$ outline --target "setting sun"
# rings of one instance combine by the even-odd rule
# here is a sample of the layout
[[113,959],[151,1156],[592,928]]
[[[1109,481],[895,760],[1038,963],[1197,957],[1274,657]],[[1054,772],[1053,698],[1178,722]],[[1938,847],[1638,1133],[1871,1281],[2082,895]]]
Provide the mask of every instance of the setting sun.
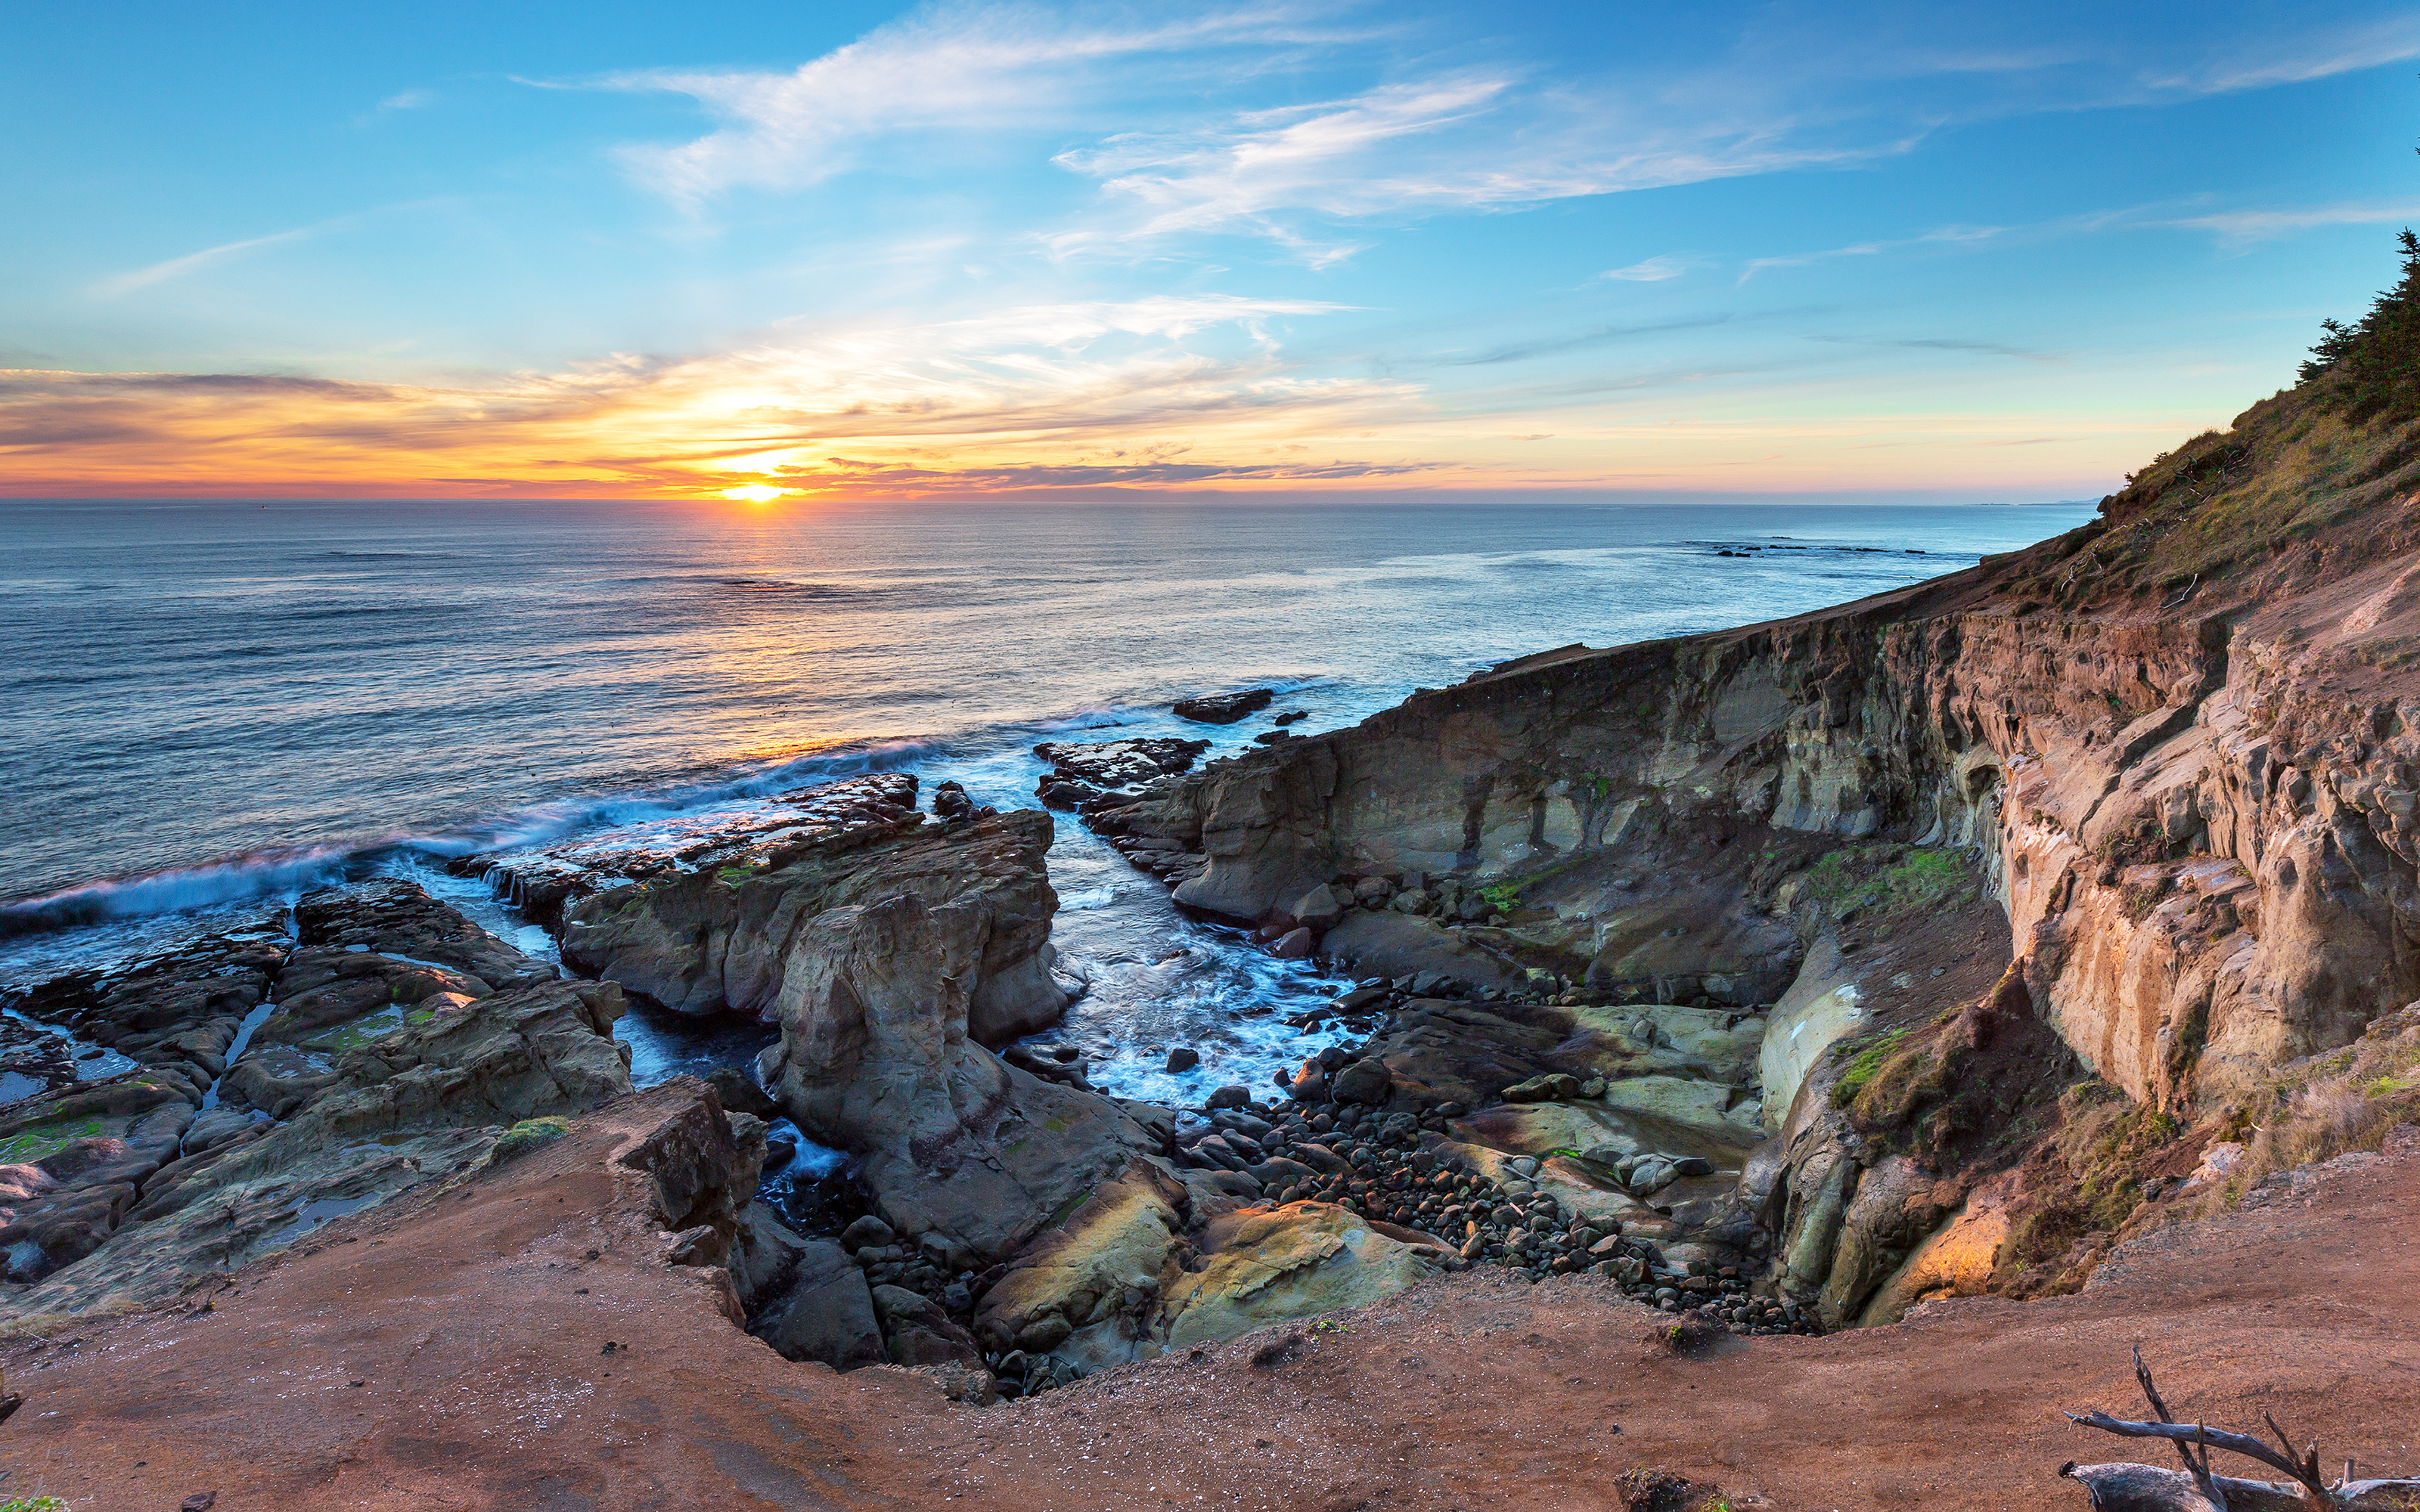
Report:
[[726,499],[753,502],[768,502],[801,491],[767,485],[748,485],[721,490],[720,496]]

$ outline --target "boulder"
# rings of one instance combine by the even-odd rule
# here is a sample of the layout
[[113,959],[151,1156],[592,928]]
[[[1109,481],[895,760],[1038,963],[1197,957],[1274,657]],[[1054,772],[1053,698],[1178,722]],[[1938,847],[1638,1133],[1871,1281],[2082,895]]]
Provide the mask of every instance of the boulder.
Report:
[[1332,885],[1322,884],[1302,896],[1284,911],[1309,929],[1322,933],[1332,928],[1341,919],[1347,905],[1347,899],[1340,897]]
[[748,1114],[762,1119],[779,1117],[779,1108],[771,1097],[743,1071],[728,1067],[718,1067],[706,1072],[704,1079],[713,1089],[721,1105],[728,1112]]
[[1317,1059],[1308,1060],[1290,1076],[1285,1077],[1287,1095],[1295,1101],[1313,1103],[1327,1102],[1330,1096],[1326,1071]]
[[864,1275],[837,1242],[812,1239],[803,1243],[785,1289],[751,1319],[750,1330],[789,1360],[816,1360],[843,1370],[886,1361],[886,1350]]
[[[969,1021],[997,920],[991,899],[967,895],[935,907],[912,890],[867,904],[829,910],[799,924],[782,961],[781,1042],[765,1057],[766,1079],[784,1111],[813,1139],[861,1157],[860,1176],[892,1229],[908,1235],[935,1231],[987,1261],[1012,1252],[1063,1207],[1138,1153],[1160,1148],[1155,1130],[1108,1097],[1042,1080],[986,1052],[970,1037]],[[970,830],[1041,815],[1015,814],[969,825]]]
[[1054,829],[1047,812],[1018,811],[929,831],[903,827],[848,846],[835,841],[774,853],[763,867],[708,867],[613,888],[580,902],[566,917],[565,960],[685,1012],[736,1011],[780,1019],[817,988],[813,967],[819,950],[799,947],[824,917],[909,895],[930,909],[959,908],[966,979],[956,988],[966,1001],[970,1031],[980,1043],[998,1046],[1056,1022],[1068,995],[1051,978],[1050,921],[1058,904],[1043,864]]
[[1386,1103],[1392,1090],[1391,1076],[1385,1063],[1374,1057],[1365,1057],[1345,1065],[1329,1078],[1328,1090],[1334,1101],[1375,1106]]
[[1200,1057],[1197,1051],[1188,1047],[1175,1047],[1169,1050],[1163,1070],[1168,1073],[1178,1073],[1194,1069],[1200,1062]]
[[898,1243],[898,1236],[888,1224],[873,1214],[866,1214],[858,1218],[845,1227],[839,1237],[843,1246],[852,1253],[868,1247],[880,1248]]
[[1502,1095],[1507,1103],[1531,1103],[1552,1101],[1568,1101],[1578,1097],[1581,1084],[1578,1078],[1567,1073],[1545,1073],[1505,1088]]
[[1222,725],[1234,723],[1270,704],[1274,699],[1274,690],[1264,687],[1217,695],[1200,696],[1179,701],[1171,706],[1176,717],[1198,722]]
[[788,1227],[763,1202],[752,1202],[741,1211],[729,1264],[741,1304],[752,1317],[784,1290],[805,1252],[808,1242]]
[[940,1304],[916,1292],[889,1284],[871,1288],[871,1301],[887,1340],[887,1354],[892,1363],[909,1367],[954,1364],[981,1366],[983,1354],[970,1333],[954,1321]]
[[1279,959],[1295,960],[1307,959],[1312,954],[1314,942],[1312,931],[1308,928],[1295,928],[1270,944],[1271,954]]
[[1218,1088],[1213,1091],[1205,1101],[1204,1105],[1206,1110],[1238,1109],[1249,1105],[1251,1100],[1249,1089],[1241,1086],[1231,1085]]

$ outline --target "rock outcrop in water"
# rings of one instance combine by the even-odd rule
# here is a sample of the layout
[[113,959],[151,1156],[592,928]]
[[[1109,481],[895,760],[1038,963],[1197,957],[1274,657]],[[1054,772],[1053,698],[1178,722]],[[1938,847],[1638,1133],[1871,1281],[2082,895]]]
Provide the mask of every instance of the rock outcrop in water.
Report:
[[560,934],[572,906],[602,890],[700,870],[759,871],[773,868],[812,850],[838,851],[909,831],[923,821],[915,810],[919,780],[910,774],[881,773],[761,798],[738,799],[703,810],[627,824],[558,841],[522,846],[471,856],[453,865],[458,873],[485,878],[530,918]]
[[817,953],[799,943],[825,914],[911,894],[935,909],[957,905],[974,948],[964,982],[969,1031],[981,1044],[997,1045],[1056,1022],[1068,998],[1050,975],[1049,925],[1058,903],[1042,863],[1053,830],[1048,814],[1025,811],[942,826],[924,826],[916,813],[811,839],[793,839],[745,858],[713,856],[695,867],[596,892],[573,907],[566,918],[562,944],[566,962],[684,1012],[737,1011],[776,1021],[814,986],[807,973]]

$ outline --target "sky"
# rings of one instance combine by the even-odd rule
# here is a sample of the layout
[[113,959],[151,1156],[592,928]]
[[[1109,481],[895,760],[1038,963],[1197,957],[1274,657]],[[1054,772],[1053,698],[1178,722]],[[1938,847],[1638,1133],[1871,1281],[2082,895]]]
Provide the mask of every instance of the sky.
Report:
[[8,496],[584,497],[775,500],[1192,496],[1393,500],[1820,497],[1948,501],[2096,499],[2154,455],[2289,383],[2323,316],[2356,315],[2395,272],[2393,232],[2420,219],[2420,8],[2355,4],[1751,5],[1195,4],[1187,7],[571,4],[128,5],[101,1],[0,14],[0,487]]

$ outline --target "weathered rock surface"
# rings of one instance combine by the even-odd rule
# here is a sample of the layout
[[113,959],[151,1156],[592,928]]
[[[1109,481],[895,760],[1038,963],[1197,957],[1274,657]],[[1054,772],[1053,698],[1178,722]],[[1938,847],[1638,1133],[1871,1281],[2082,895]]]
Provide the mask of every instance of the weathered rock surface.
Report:
[[273,922],[250,930],[207,938],[178,951],[136,963],[121,971],[75,971],[14,995],[8,1006],[129,1058],[154,1074],[186,1084],[194,1102],[224,1069],[225,1055],[246,1015],[269,997],[273,980],[287,960],[291,945],[281,925]]
[[992,1350],[1046,1352],[1088,1371],[1157,1355],[1165,1350],[1234,1338],[1268,1324],[1355,1307],[1396,1293],[1449,1267],[1453,1251],[1432,1236],[1373,1221],[1347,1209],[1321,1202],[1229,1208],[1203,1220],[1187,1185],[1155,1161],[1138,1160],[1116,1178],[1099,1184],[1064,1224],[1034,1240],[985,1295],[975,1332]]
[[624,886],[589,897],[570,911],[562,941],[566,962],[682,1011],[701,1013],[727,1010],[781,1020],[812,986],[800,976],[817,951],[802,943],[823,915],[901,896],[914,896],[932,908],[957,906],[974,953],[963,965],[970,1031],[982,1044],[1001,1044],[1055,1022],[1068,997],[1050,977],[1049,923],[1058,904],[1043,865],[1053,825],[1046,812],[1020,811],[932,830],[916,830],[912,814],[895,829],[857,829],[830,841],[793,841],[748,864],[717,864]]
[[[609,1036],[621,1001],[612,984],[565,982],[410,887],[376,887],[360,900],[317,895],[305,902],[308,944],[289,956],[260,940],[217,941],[114,975],[48,983],[24,1000],[101,1038],[157,1057],[153,1066],[11,1106],[1,1118],[0,1219],[9,1282],[31,1284],[10,1301],[20,1310],[70,1312],[154,1301],[296,1241],[322,1222],[478,1160],[510,1125],[584,1109],[629,1089],[626,1059]],[[281,1022],[288,1038],[250,1045],[216,1085],[203,1072],[233,1043],[235,1027],[267,991],[275,995],[253,1040]],[[504,989],[449,967],[343,947],[345,932],[413,946],[490,972]]]
[[[766,1054],[764,1079],[789,1116],[814,1138],[861,1157],[861,1176],[891,1227],[905,1236],[935,1233],[984,1258],[1003,1257],[1134,1154],[1161,1149],[1165,1135],[1110,1098],[1040,1079],[984,1050],[969,1031],[998,927],[993,901],[976,893],[933,904],[911,890],[831,909],[803,920],[787,941],[778,1004],[783,1041]],[[1047,815],[1015,814],[985,823],[1029,836],[1047,834]]]
[[[559,974],[551,964],[527,955],[435,899],[415,884],[400,881],[371,882],[356,887],[306,894],[297,905],[296,919],[301,946],[336,951],[368,951],[473,978],[492,992],[553,979]],[[288,995],[281,986],[280,1002]]]

